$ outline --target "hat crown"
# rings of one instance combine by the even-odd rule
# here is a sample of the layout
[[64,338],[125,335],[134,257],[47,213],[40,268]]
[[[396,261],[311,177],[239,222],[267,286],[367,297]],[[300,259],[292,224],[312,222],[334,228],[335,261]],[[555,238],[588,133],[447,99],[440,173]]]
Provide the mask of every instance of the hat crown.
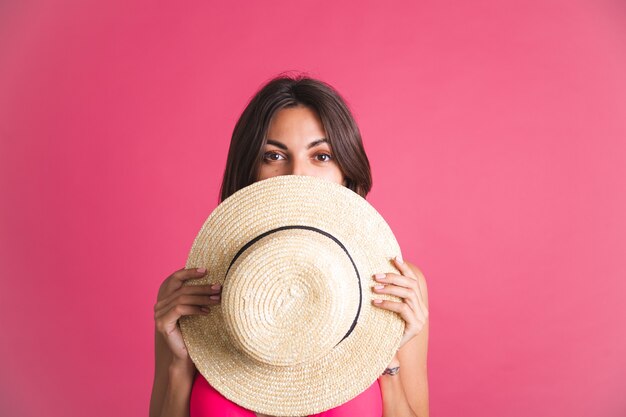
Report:
[[338,242],[321,231],[297,228],[290,228],[285,230],[279,230],[261,237],[250,245],[236,258],[229,271],[225,281],[222,297],[223,314],[227,331],[235,347],[256,361],[275,366],[291,366],[315,360],[326,354],[344,338],[350,331],[359,311],[362,294],[356,270],[349,256]]
[[[396,352],[403,334],[404,322],[398,314],[374,306],[370,301],[374,295],[369,287],[375,284],[371,275],[381,272],[397,272],[390,260],[401,253],[399,246],[386,222],[366,200],[346,187],[312,176],[281,175],[253,183],[238,191],[222,202],[209,216],[195,240],[186,263],[186,268],[206,267],[208,272],[204,278],[185,281],[184,285],[223,284],[222,301],[206,315],[184,315],[179,320],[181,331],[191,358],[199,371],[214,388],[231,401],[256,412],[276,416],[300,416],[316,414],[349,401],[377,380]],[[259,243],[259,236],[271,237],[269,232],[295,228],[309,229],[309,247],[319,246],[312,229],[324,231],[336,238],[345,252],[327,252],[315,249],[306,253],[315,260],[334,257],[333,266],[343,263],[348,253],[355,269],[343,267],[344,272],[331,272],[332,280],[349,282],[356,270],[360,279],[361,305],[357,305],[358,319],[350,325],[344,338],[349,319],[324,334],[329,344],[311,349],[313,355],[332,345],[332,349],[315,360],[291,366],[275,366],[276,362],[289,364],[299,361],[282,353],[276,360],[263,355],[272,349],[256,341],[257,333],[238,338],[256,324],[240,324],[231,310],[237,308],[236,302],[227,300],[228,293],[246,295],[241,289],[235,290],[235,282],[245,283],[247,278],[259,275],[258,286],[250,291],[249,304],[265,305],[262,298],[255,299],[256,294],[270,294],[272,281],[284,301],[276,316],[299,326],[284,332],[293,335],[290,340],[305,340],[303,334],[325,321],[338,322],[345,316],[354,316],[354,304],[334,316],[315,310],[308,311],[310,291],[300,282],[284,282],[284,276],[295,275],[281,269],[292,264],[285,256],[264,272],[238,270],[238,263],[248,256],[248,242]],[[331,304],[343,305],[349,301],[337,297]],[[394,296],[381,294],[376,297],[398,301]],[[298,348],[293,348],[303,359],[308,356]],[[259,263],[267,269],[268,260]],[[276,285],[281,276],[283,285]],[[259,314],[266,314],[264,309],[259,309]],[[250,261],[251,269],[257,264]]]

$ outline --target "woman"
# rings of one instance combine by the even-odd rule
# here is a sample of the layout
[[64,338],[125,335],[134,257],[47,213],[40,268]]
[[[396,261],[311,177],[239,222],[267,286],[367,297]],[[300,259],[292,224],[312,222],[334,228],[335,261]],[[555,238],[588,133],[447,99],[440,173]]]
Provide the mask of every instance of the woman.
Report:
[[[221,201],[240,189],[262,179],[289,174],[317,176],[344,185],[363,197],[369,192],[372,183],[369,163],[363,147],[359,130],[347,106],[339,94],[327,84],[311,78],[279,76],[268,83],[253,97],[234,128],[221,190]],[[166,278],[160,287],[155,307],[155,375],[150,406],[150,417],[180,416],[201,417],[227,415],[252,417],[256,414],[231,403],[210,387],[195,367],[185,347],[177,321],[183,315],[206,314],[209,308],[219,303],[221,288],[215,285],[183,286],[184,280],[202,277],[207,271],[182,268]],[[406,322],[405,331],[398,351],[386,371],[371,388],[351,401],[320,415],[337,416],[359,415],[365,417],[378,415],[398,417],[407,416],[427,417],[429,412],[426,362],[428,338],[428,306],[426,282],[420,270],[410,263],[397,258],[395,265],[401,274],[376,274],[375,279],[379,284],[372,288],[375,293],[396,295],[403,301],[373,300],[375,306],[398,313]],[[357,406],[366,411],[355,412]],[[394,375],[397,367],[402,369]]]

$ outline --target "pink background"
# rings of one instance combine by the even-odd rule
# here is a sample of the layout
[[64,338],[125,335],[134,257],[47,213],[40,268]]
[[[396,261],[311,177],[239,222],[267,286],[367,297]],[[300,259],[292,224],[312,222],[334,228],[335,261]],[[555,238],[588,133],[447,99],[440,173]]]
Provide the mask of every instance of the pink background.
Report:
[[590,0],[343,2],[326,1],[228,2],[166,2],[69,0],[4,2],[0,8],[0,268],[0,413],[4,416],[147,416],[153,373],[153,307],[161,280],[184,264],[194,236],[215,205],[232,127],[252,94],[269,78],[284,70],[303,70],[332,84],[346,97],[359,123],[373,168],[374,187],[369,199],[394,228],[406,258],[422,268],[430,288],[431,338],[429,357],[431,416],[521,416],[624,416],[626,372],[626,143],[626,5],[619,1]]

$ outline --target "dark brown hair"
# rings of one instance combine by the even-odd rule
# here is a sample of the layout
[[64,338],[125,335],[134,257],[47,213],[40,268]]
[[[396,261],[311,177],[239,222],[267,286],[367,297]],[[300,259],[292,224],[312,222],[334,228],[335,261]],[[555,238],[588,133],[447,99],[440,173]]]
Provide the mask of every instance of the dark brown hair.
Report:
[[370,165],[363,146],[360,132],[345,101],[335,89],[326,83],[303,75],[286,75],[282,74],[269,81],[255,94],[243,112],[235,126],[231,140],[220,195],[221,202],[238,190],[255,182],[264,147],[266,143],[266,136],[273,116],[281,109],[303,105],[313,109],[319,116],[336,160],[346,181],[346,186],[363,197],[370,191],[372,184]]

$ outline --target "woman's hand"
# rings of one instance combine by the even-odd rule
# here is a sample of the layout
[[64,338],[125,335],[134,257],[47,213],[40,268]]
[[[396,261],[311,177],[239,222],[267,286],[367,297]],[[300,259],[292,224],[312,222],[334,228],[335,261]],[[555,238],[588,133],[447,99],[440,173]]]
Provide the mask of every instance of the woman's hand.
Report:
[[163,281],[158,292],[157,301],[154,306],[155,314],[155,323],[157,331],[162,335],[173,355],[173,362],[185,364],[189,367],[193,366],[184,342],[177,320],[183,315],[202,314],[207,314],[209,306],[218,304],[220,300],[221,287],[217,285],[193,285],[183,286],[184,281],[194,278],[200,278],[206,274],[206,268],[194,269],[182,269],[173,273]]
[[422,329],[428,317],[428,311],[418,282],[418,278],[408,264],[401,259],[401,257],[397,257],[394,260],[395,267],[402,273],[399,275],[394,273],[378,274],[373,275],[375,279],[379,284],[373,288],[374,293],[395,295],[401,298],[402,302],[376,299],[372,302],[375,306],[398,313],[404,320],[406,324],[404,334],[400,344],[400,348],[419,333]]

